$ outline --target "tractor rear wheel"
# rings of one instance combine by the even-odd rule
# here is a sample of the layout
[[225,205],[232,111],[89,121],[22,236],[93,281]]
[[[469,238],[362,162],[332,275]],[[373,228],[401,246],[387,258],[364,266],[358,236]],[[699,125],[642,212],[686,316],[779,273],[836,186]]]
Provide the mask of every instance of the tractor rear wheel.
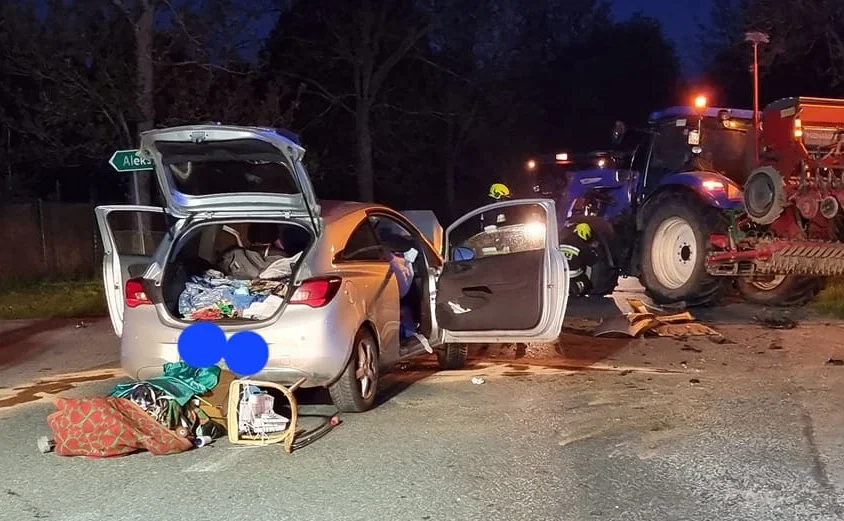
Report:
[[677,194],[660,200],[651,213],[647,216],[642,239],[641,266],[640,280],[649,295],[657,304],[667,304],[683,302],[688,306],[715,305],[723,295],[724,286],[722,278],[710,276],[706,269],[706,257],[710,247],[709,236],[714,233],[724,233],[727,225],[723,215],[716,209],[705,205],[691,197]]
[[806,304],[816,297],[825,286],[826,279],[822,277],[780,276],[741,277],[736,280],[736,286],[739,292],[745,300],[751,303],[768,306],[787,307],[798,307]]

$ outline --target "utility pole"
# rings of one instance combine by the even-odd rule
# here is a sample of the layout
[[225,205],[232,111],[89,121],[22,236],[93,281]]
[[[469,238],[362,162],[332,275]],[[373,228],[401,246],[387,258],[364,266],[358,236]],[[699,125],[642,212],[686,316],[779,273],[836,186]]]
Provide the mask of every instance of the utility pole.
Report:
[[756,166],[759,162],[759,146],[760,124],[759,99],[758,55],[758,48],[759,44],[765,44],[769,43],[769,36],[764,33],[755,31],[745,33],[745,41],[751,43],[753,48],[753,61],[752,70],[753,76],[754,102],[754,155]]

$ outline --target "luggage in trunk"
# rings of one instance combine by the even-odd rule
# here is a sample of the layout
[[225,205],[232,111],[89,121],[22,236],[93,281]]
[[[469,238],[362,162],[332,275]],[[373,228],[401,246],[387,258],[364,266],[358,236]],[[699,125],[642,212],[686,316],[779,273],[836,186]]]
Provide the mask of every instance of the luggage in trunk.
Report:
[[171,314],[183,320],[220,320],[229,319],[264,320],[273,316],[285,302],[288,292],[290,280],[310,240],[300,227],[291,239],[289,232],[283,242],[285,234],[278,231],[293,228],[275,223],[255,223],[250,226],[249,239],[251,244],[245,246],[240,243],[224,248],[213,263],[199,262],[190,256],[199,250],[200,232],[194,232],[169,264],[170,275],[165,276],[168,298],[167,307]]

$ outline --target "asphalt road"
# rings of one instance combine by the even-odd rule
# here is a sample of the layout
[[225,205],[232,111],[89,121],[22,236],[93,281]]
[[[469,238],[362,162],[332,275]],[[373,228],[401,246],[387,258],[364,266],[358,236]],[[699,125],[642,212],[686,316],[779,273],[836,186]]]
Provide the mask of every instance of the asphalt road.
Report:
[[[802,316],[795,330],[768,330],[746,319],[759,311],[736,305],[707,316],[728,341],[719,344],[706,339],[595,339],[588,334],[607,304],[574,304],[558,346],[495,346],[475,351],[471,369],[436,373],[429,357],[398,369],[384,382],[381,405],[370,413],[343,416],[343,424],[315,444],[287,456],[279,446],[244,448],[219,441],[212,446],[173,456],[134,455],[107,461],[42,455],[36,449],[37,436],[50,433],[44,419],[53,409],[49,395],[88,396],[106,393],[118,382],[116,343],[105,320],[76,329],[75,324],[0,324],[0,467],[5,475],[0,486],[0,520],[50,519],[63,521],[220,519],[467,520],[831,520],[844,519],[841,497],[844,486],[844,367],[827,361],[844,359],[842,324]],[[484,375],[485,384],[471,384],[473,375]]]

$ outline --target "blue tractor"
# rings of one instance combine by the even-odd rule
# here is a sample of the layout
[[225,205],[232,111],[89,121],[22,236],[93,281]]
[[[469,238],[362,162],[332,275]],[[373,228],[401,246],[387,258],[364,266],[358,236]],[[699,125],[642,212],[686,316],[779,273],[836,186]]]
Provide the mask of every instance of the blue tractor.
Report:
[[623,122],[616,122],[612,134],[612,145],[608,150],[584,154],[560,152],[530,159],[527,165],[533,192],[556,200],[561,229],[571,229],[581,223],[587,223],[592,230],[591,245],[597,259],[586,269],[590,284],[587,295],[604,295],[612,292],[620,276],[636,276],[656,303],[665,304],[682,302],[689,306],[714,304],[725,291],[724,277],[713,276],[706,265],[711,236],[726,233],[734,217],[743,211],[742,187],[752,164],[752,146],[748,146],[753,126],[753,111],[725,108],[708,108],[703,105],[672,107],[652,114],[647,128],[627,130]]

